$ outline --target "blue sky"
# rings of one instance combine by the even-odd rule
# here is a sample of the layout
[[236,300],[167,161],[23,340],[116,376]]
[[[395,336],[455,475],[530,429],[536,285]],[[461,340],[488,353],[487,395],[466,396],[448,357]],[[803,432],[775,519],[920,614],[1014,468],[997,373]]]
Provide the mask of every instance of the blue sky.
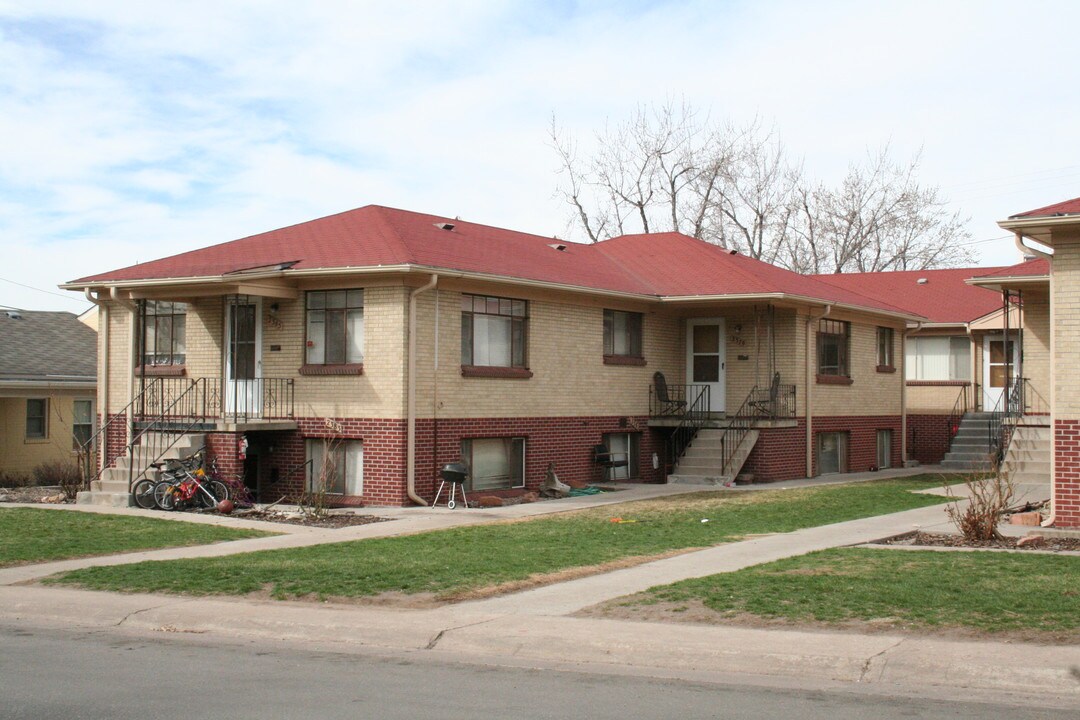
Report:
[[[758,116],[773,126],[810,176],[835,182],[849,163],[887,142],[901,159],[922,149],[921,180],[940,187],[978,241],[1003,236],[994,222],[1012,213],[1080,195],[1080,144],[1073,141],[1080,101],[1071,89],[1080,67],[1073,45],[1080,5],[1072,2],[781,2],[456,2],[400,3],[242,1],[166,3],[107,0],[69,2],[0,0],[0,242],[7,262],[0,264],[0,305],[80,311],[85,305],[55,288],[59,282],[372,203],[409,208],[545,234],[567,236],[567,208],[555,195],[557,161],[546,141],[552,114],[585,146],[606,121],[619,122],[638,105],[684,99],[714,118],[743,122]],[[974,244],[983,263],[1008,264],[1018,259],[1009,239]]]

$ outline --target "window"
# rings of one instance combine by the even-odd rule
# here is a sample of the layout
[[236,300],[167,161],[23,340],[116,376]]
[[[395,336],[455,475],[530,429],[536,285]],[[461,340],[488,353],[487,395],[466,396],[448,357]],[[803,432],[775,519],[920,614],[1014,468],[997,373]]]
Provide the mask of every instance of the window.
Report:
[[462,461],[469,470],[467,486],[469,490],[481,490],[524,487],[525,438],[478,438],[461,440]]
[[847,472],[847,432],[824,432],[817,435],[818,474],[837,473]]
[[526,368],[526,334],[527,306],[526,301],[486,296],[466,295],[462,295],[461,365],[467,366],[503,367]]
[[603,314],[604,342],[604,356],[616,356],[638,358],[643,357],[642,346],[642,314],[638,313],[610,310],[604,309]]
[[882,429],[877,431],[877,469],[885,469],[891,467],[892,447],[892,429]]
[[312,365],[359,364],[363,362],[364,316],[364,301],[362,289],[326,291],[310,291],[306,293],[306,363]]
[[967,336],[953,336],[951,337],[922,337],[908,338],[905,350],[906,379],[921,381],[971,381],[971,345]]
[[610,468],[608,472],[608,481],[634,479],[640,477],[639,459],[640,455],[640,441],[641,433],[630,432],[604,434],[603,443],[612,454],[612,459],[617,461],[626,460],[628,465]]
[[142,303],[143,327],[142,360],[144,366],[169,365],[184,365],[186,356],[186,318],[187,304],[179,302],[148,301]]
[[848,359],[850,334],[850,322],[822,319],[819,323],[817,338],[818,364],[818,374],[823,375],[846,377],[850,376]]
[[893,352],[893,328],[877,327],[877,364],[879,368],[892,368],[894,365]]
[[307,475],[307,491],[317,493],[321,479],[325,481],[326,492],[334,494],[351,495],[358,496],[362,494],[363,481],[363,447],[361,441],[353,440],[344,441],[314,438],[306,440],[306,456],[309,461]]
[[72,423],[73,433],[73,448],[77,450],[86,445],[89,441],[93,433],[94,424],[92,400],[73,400],[73,419]]
[[25,435],[27,439],[44,439],[48,437],[48,425],[47,421],[48,407],[48,399],[27,399],[26,404],[26,430]]

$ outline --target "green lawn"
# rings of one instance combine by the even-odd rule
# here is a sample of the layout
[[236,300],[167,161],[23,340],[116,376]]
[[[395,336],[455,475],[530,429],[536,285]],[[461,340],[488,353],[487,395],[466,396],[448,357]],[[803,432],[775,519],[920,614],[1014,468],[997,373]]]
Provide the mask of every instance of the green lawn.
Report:
[[838,625],[853,621],[872,622],[876,626],[923,629],[964,628],[987,632],[1034,631],[1041,633],[1074,633],[1080,629],[1080,557],[1035,554],[919,551],[849,548],[822,551],[718,575],[679,582],[607,604],[622,616],[634,617],[634,610],[662,604],[677,614],[699,604],[714,612],[717,620],[753,616],[766,620]]
[[[909,491],[942,485],[941,475],[799,489],[748,492],[707,492],[618,505],[528,520],[432,532],[416,535],[246,554],[239,556],[95,568],[72,572],[52,580],[96,589],[235,595],[267,590],[275,597],[364,597],[392,591],[409,594],[430,593],[446,599],[481,588],[522,581],[536,576],[729,542],[749,534],[781,532],[942,503],[944,497],[914,494]],[[636,522],[612,523],[613,516]]]
[[217,526],[148,518],[58,510],[23,508],[0,508],[0,567],[168,547],[206,544],[220,541],[263,536],[269,534],[260,531],[231,529]]

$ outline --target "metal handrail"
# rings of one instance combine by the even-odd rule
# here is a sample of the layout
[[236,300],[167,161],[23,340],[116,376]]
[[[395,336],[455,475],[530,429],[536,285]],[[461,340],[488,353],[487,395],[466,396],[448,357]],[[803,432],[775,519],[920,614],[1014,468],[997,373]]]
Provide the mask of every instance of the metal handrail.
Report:
[[[184,435],[203,423],[204,419],[196,414],[189,412],[192,400],[197,402],[201,389],[205,394],[206,378],[188,380],[189,385],[178,395],[151,421],[140,421],[141,429],[133,433],[126,447],[126,453],[129,457],[128,470],[128,485],[130,490],[136,480],[142,477],[148,468],[162,459],[166,453],[174,447]],[[135,447],[142,447],[144,464],[136,474]],[[161,396],[163,406],[165,396]]]
[[[142,403],[145,387],[129,403],[117,413],[109,417],[106,410],[107,420],[101,424],[85,443],[81,443],[77,451],[77,457],[79,458],[84,487],[89,490],[91,482],[98,480],[110,463],[107,456],[108,430],[122,423],[126,425],[128,411],[133,410],[137,403]],[[96,467],[97,463],[98,453],[102,453],[103,461],[100,467]]]
[[698,388],[697,396],[689,404],[680,422],[676,427],[669,440],[668,447],[668,456],[669,464],[673,467],[679,460],[710,416],[710,386],[706,385],[692,386]]
[[1028,378],[1016,378],[1014,382],[1007,393],[1003,393],[996,403],[988,425],[989,445],[996,467],[1000,467],[1004,459],[1019,420],[1024,414],[1026,407],[1026,396],[1025,392],[1029,382]]
[[961,388],[950,413],[947,417],[948,430],[950,439],[956,435],[959,429],[960,422],[969,409],[968,396],[968,387]]

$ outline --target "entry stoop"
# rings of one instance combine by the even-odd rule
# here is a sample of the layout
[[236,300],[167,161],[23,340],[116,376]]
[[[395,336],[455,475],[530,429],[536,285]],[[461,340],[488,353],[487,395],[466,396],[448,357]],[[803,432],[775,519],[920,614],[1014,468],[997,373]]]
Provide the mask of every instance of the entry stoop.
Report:
[[[157,470],[150,467],[150,463],[158,459],[152,451],[146,448],[160,448],[161,444],[155,442],[153,437],[148,437],[146,446],[135,446],[133,455],[126,455],[116,458],[113,466],[104,469],[98,479],[91,482],[89,491],[82,491],[77,494],[76,504],[116,507],[127,507],[131,505],[129,479],[138,479],[144,476],[156,475]],[[178,437],[159,459],[163,460],[188,458],[204,446],[205,438],[204,434],[185,434]],[[135,472],[129,471],[134,462]],[[146,435],[153,436],[154,432]]]
[[969,412],[963,416],[957,432],[951,442],[949,451],[940,465],[946,469],[960,471],[990,471],[993,467],[989,434],[993,413],[983,412]]
[[1052,431],[1050,427],[1020,424],[1015,429],[1005,458],[1002,464],[1002,472],[1007,473],[1012,482],[1020,484],[1046,484],[1049,488],[1051,472]]
[[734,453],[726,473],[722,467],[722,442],[727,429],[701,429],[680,460],[675,472],[668,477],[668,482],[675,483],[710,485],[730,485],[741,470],[758,439],[759,431],[755,429],[749,430]]

